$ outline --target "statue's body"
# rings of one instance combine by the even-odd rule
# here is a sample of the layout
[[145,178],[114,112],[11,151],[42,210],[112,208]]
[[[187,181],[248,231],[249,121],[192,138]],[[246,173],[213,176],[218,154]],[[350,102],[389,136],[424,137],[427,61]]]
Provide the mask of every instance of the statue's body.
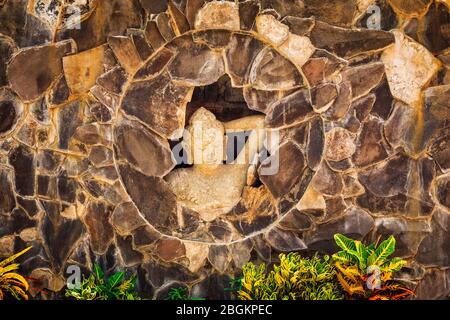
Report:
[[[264,138],[262,130],[264,122],[264,116],[251,116],[225,123],[218,121],[213,114],[204,108],[200,108],[192,116],[183,143],[188,155],[189,162],[193,164],[193,167],[177,169],[169,174],[166,179],[181,204],[199,213],[203,220],[210,221],[230,211],[240,200],[244,186],[246,185],[248,168],[261,147]],[[225,131],[247,131],[253,130],[243,148],[233,163],[229,164],[223,164],[226,144]]]

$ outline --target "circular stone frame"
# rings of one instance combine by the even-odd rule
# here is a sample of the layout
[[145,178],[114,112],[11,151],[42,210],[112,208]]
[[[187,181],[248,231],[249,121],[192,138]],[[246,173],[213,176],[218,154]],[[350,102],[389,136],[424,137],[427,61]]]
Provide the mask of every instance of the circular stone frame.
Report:
[[[262,233],[270,233],[289,212],[296,212],[295,208],[305,192],[319,166],[323,151],[323,123],[319,115],[312,107],[310,91],[305,82],[301,69],[270,44],[253,32],[216,29],[190,31],[175,38],[152,54],[125,84],[114,128],[114,162],[121,181],[130,198],[151,229],[170,239],[219,245],[226,245],[242,241]],[[185,112],[195,87],[213,84],[224,74],[229,75],[233,87],[242,88],[247,105],[251,109],[265,114],[265,128],[280,133],[280,144],[269,149],[271,156],[260,165],[265,166],[276,156],[279,161],[279,171],[273,175],[259,177],[264,184],[259,187],[246,187],[240,203],[228,213],[210,222],[202,221],[196,212],[181,206],[163,178],[175,167],[169,140],[181,137],[185,124]],[[292,231],[279,229],[274,236],[289,242],[297,249],[304,249],[307,245]],[[307,137],[319,133],[315,140]]]

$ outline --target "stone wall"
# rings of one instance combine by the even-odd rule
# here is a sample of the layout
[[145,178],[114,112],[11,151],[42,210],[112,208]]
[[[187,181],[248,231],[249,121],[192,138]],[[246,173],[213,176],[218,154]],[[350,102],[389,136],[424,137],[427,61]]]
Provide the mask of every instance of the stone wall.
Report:
[[[0,258],[30,245],[34,246],[21,266],[24,273],[42,281],[41,286],[54,291],[50,298],[60,297],[67,266],[78,265],[87,273],[95,261],[108,272],[125,267],[137,273],[139,289],[144,296],[162,298],[172,286],[188,286],[192,295],[228,299],[228,280],[248,261],[271,263],[280,252],[291,251],[332,253],[337,249],[332,240],[336,232],[369,242],[394,234],[398,243],[397,254],[410,262],[399,276],[416,289],[418,299],[446,298],[450,293],[450,34],[449,1],[353,0],[261,0],[231,1],[181,0],[0,0]],[[267,148],[271,156],[250,167],[240,200],[228,213],[208,218],[183,204],[170,188],[166,176],[179,168],[171,148],[194,111],[203,106],[223,122],[250,115],[264,116],[264,128],[279,135],[281,143]],[[274,175],[259,174],[277,156],[281,169]],[[218,174],[209,187],[227,189],[227,175]],[[36,298],[46,298],[35,292]]]

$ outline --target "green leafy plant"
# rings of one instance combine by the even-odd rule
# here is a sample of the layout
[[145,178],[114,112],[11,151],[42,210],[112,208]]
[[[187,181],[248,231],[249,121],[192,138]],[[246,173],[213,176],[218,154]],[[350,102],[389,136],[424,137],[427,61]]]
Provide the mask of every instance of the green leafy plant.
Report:
[[74,298],[77,300],[140,300],[136,292],[135,286],[137,277],[133,276],[127,279],[125,277],[125,272],[121,271],[114,274],[108,278],[105,277],[104,273],[99,265],[94,264],[94,272],[87,278],[83,278],[79,288],[75,288],[71,289],[67,288],[64,296]]
[[388,258],[395,251],[396,241],[393,235],[378,245],[375,242],[367,247],[359,241],[348,238],[340,234],[334,236],[336,243],[342,250],[333,255],[333,259],[337,272],[337,277],[339,282],[349,298],[376,300],[399,300],[414,294],[414,292],[410,290],[399,282],[393,280],[394,273],[400,270],[407,262],[399,258]]
[[11,263],[16,259],[26,253],[31,247],[25,249],[0,262],[0,300],[2,300],[9,296],[13,297],[14,299],[21,300],[21,299],[28,300],[28,296],[27,292],[29,288],[29,284],[25,278],[16,272],[19,268],[19,263]]
[[274,265],[273,270],[267,273],[265,264],[262,264],[258,267],[252,263],[248,263],[243,267],[242,288],[237,292],[239,299],[244,300],[341,300],[343,296],[339,289],[334,268],[330,263],[330,259],[327,255],[322,259],[316,255],[310,259],[301,257],[298,253],[292,252],[287,255],[283,254],[279,255],[280,261],[279,265]]
[[229,282],[229,287],[224,289],[224,291],[227,291],[233,293],[231,294],[235,294],[242,290],[242,281],[243,277],[241,275],[240,277],[232,278]]
[[176,288],[171,288],[166,299],[167,300],[205,300],[207,299],[203,298],[192,297],[188,295],[187,288],[183,287],[174,287]]

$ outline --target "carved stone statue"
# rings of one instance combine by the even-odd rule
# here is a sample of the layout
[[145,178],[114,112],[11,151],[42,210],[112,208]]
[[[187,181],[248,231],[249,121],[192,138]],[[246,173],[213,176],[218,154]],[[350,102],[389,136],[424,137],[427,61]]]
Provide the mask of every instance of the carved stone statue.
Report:
[[[188,155],[188,162],[194,165],[192,167],[176,169],[165,178],[181,204],[199,213],[201,218],[206,221],[211,221],[219,216],[227,213],[238,203],[247,180],[247,172],[255,157],[262,147],[264,136],[263,130],[264,122],[264,116],[251,116],[224,123],[217,120],[214,114],[204,108],[200,108],[192,116],[183,139],[183,146]],[[252,130],[241,151],[233,162],[225,164],[227,139],[224,133],[229,132],[240,132]]]

